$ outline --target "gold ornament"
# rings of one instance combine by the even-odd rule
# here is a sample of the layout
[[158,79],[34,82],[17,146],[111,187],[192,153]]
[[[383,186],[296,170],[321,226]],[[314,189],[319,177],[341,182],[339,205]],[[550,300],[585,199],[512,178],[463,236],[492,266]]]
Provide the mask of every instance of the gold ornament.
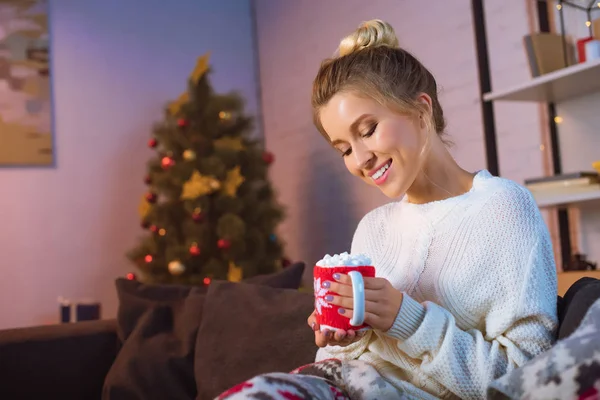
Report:
[[234,138],[230,137],[224,137],[219,139],[218,139],[213,142],[216,149],[224,149],[229,150],[240,151],[244,149],[244,145],[243,145],[241,137]]
[[213,177],[209,176],[202,176],[196,169],[188,181],[184,183],[182,193],[180,198],[183,200],[190,199],[194,199],[206,194],[210,194],[219,189],[221,185],[219,181]]
[[246,179],[241,175],[239,166],[237,166],[231,170],[227,172],[227,176],[225,181],[222,187],[224,192],[231,197],[235,197],[238,188]]
[[243,276],[243,272],[242,268],[237,266],[234,262],[230,262],[229,264],[228,275],[227,280],[233,282],[239,282],[242,280]]
[[210,52],[207,53],[197,58],[196,66],[195,66],[191,76],[193,83],[197,84],[199,80],[206,72],[209,68],[209,62]]
[[169,261],[168,268],[169,272],[173,275],[176,276],[181,275],[184,271],[185,273],[185,267],[179,260],[175,260],[170,262]]
[[183,152],[183,156],[184,160],[189,161],[191,161],[195,159],[196,158],[196,154],[193,150],[189,149],[188,149]]
[[170,103],[168,106],[169,113],[174,116],[178,114],[182,106],[185,104],[189,101],[189,93],[186,91],[179,96],[178,99]]
[[146,194],[145,193],[142,197],[142,198],[138,207],[139,214],[142,219],[146,218],[152,208],[152,205],[148,202],[146,198]]
[[218,113],[219,117],[222,121],[227,121],[231,120],[232,116],[232,113],[228,111],[222,111]]

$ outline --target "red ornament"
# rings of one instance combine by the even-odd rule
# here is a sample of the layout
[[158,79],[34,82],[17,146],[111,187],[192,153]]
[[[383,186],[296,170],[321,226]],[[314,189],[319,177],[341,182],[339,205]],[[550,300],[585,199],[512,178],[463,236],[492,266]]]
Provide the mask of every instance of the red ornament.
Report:
[[154,233],[158,232],[158,227],[155,225],[151,225],[150,227],[150,231]]
[[263,160],[266,164],[272,164],[274,161],[274,157],[273,153],[266,151],[265,151],[262,156]]
[[157,198],[156,194],[152,192],[148,192],[146,195],[146,200],[150,203],[155,203],[157,199]]
[[196,244],[195,244],[190,247],[189,251],[192,256],[196,256],[200,255],[201,251],[198,245]]
[[205,285],[209,285],[211,282],[211,278],[207,277],[205,277],[203,281],[203,282]]
[[200,212],[193,212],[192,214],[192,218],[194,222],[202,222],[203,218],[204,220],[204,215]]
[[136,275],[134,273],[130,272],[131,273],[127,273],[126,278],[126,279],[131,280],[136,280]]
[[162,168],[166,170],[167,169],[175,165],[175,161],[173,158],[166,156],[162,158],[161,163]]
[[152,183],[152,179],[150,175],[146,175],[144,179],[144,182],[148,185],[150,185]]
[[182,119],[178,119],[177,124],[180,128],[186,127],[188,125],[188,121],[186,119],[180,118]]
[[149,254],[145,256],[144,259],[146,263],[150,263],[154,260],[153,259],[152,255]]
[[291,265],[291,261],[289,259],[285,258],[284,257],[281,261],[282,265],[284,268],[289,266]]
[[158,144],[158,141],[155,139],[153,138],[148,141],[148,146],[151,148],[156,148]]
[[228,249],[231,245],[231,243],[229,240],[225,239],[219,239],[217,243],[218,248],[224,250]]

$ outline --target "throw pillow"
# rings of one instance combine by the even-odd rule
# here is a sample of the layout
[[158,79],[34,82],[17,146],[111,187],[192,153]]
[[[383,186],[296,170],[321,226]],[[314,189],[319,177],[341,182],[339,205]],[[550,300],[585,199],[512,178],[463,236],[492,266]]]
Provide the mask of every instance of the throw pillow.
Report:
[[488,399],[494,400],[505,399],[528,399],[532,400],[563,399],[592,399],[599,395],[600,381],[600,352],[598,352],[598,343],[600,343],[600,298],[588,310],[583,320],[575,332],[565,339],[561,340],[552,348],[534,358],[524,365],[503,376],[492,383],[488,391]]
[[[196,337],[202,316],[203,303],[208,287],[181,285],[145,284],[120,278],[116,282],[119,305],[117,320],[117,331],[122,347],[106,378],[103,391],[103,398],[108,399],[154,398],[187,399],[194,398],[196,391],[193,362]],[[297,289],[300,285],[304,267],[304,263],[296,263],[284,269],[271,274],[253,277],[248,280],[254,284]]]
[[212,399],[231,387],[256,375],[269,372],[288,372],[314,361],[317,349],[314,343],[314,334],[305,321],[314,309],[314,299],[312,295],[294,290],[278,289],[242,283],[218,282],[209,287],[204,304],[203,317],[197,337],[195,355],[195,373],[197,389],[197,399]]
[[196,391],[193,373],[193,359],[195,339],[201,318],[202,306],[207,289],[203,287],[189,287],[173,285],[150,285],[118,279],[116,284],[120,303],[117,320],[119,337],[124,341],[121,349],[106,378],[103,390],[103,399],[119,400],[126,399],[162,398],[177,399],[193,399]]

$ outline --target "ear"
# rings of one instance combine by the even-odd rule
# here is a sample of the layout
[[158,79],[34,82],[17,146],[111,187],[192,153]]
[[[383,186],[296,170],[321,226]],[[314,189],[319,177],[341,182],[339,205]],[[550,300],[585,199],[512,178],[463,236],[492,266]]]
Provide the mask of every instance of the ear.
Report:
[[425,104],[431,114],[432,111],[432,100],[430,96],[428,94],[424,93],[420,93],[417,97],[417,101],[420,103]]
[[420,125],[422,129],[426,128],[428,125],[425,119],[430,119],[432,114],[432,102],[431,98],[428,94],[424,93],[420,93],[416,98],[417,102],[423,105],[423,110],[426,115],[420,114],[419,121],[420,121]]

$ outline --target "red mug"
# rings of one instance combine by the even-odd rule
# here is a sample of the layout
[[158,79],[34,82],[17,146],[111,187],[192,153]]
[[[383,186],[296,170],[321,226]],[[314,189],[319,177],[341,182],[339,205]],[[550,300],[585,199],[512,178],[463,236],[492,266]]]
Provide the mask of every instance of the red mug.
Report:
[[[365,314],[364,277],[375,277],[375,270],[374,266],[345,266],[327,267],[315,266],[313,271],[314,277],[315,312],[316,320],[320,327],[321,331],[341,329],[346,331],[351,330],[358,331],[368,329],[368,325],[364,323]],[[353,295],[353,316],[351,320],[338,312],[340,306],[335,305],[326,301],[325,297],[330,294],[337,295],[328,289],[323,287],[323,283],[328,281],[335,282],[333,275],[336,273],[345,274],[349,275],[352,281]]]

